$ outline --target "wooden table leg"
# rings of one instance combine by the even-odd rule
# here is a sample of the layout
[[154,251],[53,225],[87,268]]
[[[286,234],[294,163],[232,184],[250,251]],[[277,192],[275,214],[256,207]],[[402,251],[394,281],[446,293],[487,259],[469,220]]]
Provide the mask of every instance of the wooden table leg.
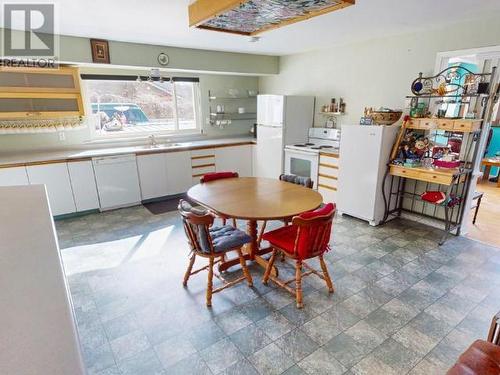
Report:
[[492,166],[488,165],[483,166],[485,167],[483,174],[483,178],[482,179],[483,181],[487,181],[489,180],[489,176],[491,171],[491,167]]
[[250,255],[250,259],[254,260],[256,255],[257,255],[257,221],[255,220],[248,220],[247,223],[247,234],[251,237],[251,241],[247,246],[248,251],[246,252]]
[[[257,227],[257,220],[249,220],[247,223],[247,234],[252,238],[251,242],[247,244],[245,248],[245,252],[244,256],[246,260],[254,261],[262,267],[265,268],[267,267],[268,261],[261,256],[273,251],[271,248],[261,249],[258,248],[257,239],[258,234]],[[239,264],[239,258],[232,259],[219,263],[219,270],[220,272],[224,271],[233,266]],[[278,277],[278,270],[274,265],[271,273],[274,277]]]

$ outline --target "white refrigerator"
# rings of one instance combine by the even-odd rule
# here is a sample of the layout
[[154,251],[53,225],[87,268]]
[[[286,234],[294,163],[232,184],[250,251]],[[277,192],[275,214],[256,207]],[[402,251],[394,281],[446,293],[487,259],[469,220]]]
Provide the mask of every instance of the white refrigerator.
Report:
[[349,215],[367,221],[372,225],[378,225],[383,218],[385,209],[382,193],[382,183],[387,167],[390,155],[399,127],[398,125],[387,126],[342,125],[341,132],[338,189],[338,200],[337,205],[340,213]]
[[284,146],[290,144],[306,142],[308,137],[308,129],[313,125],[314,105],[315,97],[302,96],[264,95],[258,95],[257,100],[257,143],[254,156],[254,175],[260,177],[277,178],[283,172]]

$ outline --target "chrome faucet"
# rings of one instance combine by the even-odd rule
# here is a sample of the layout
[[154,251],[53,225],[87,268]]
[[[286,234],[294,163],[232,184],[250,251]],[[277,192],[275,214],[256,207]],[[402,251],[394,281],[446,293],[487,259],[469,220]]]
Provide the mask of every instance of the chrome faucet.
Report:
[[148,137],[150,143],[150,147],[154,148],[158,146],[155,136],[153,134]]

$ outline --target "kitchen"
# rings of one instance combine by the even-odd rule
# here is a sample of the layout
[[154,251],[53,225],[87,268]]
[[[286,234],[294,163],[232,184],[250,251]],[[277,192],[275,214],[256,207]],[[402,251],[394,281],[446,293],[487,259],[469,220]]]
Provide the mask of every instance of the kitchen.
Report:
[[[54,0],[56,25],[53,53],[28,61],[4,49],[0,71],[0,266],[6,288],[0,293],[2,330],[7,333],[0,343],[0,374],[290,374],[463,373],[468,354],[488,348],[491,359],[498,353],[499,246],[489,228],[495,222],[493,182],[478,205],[477,196],[488,179],[495,179],[496,168],[483,169],[483,151],[494,164],[498,117],[498,4],[486,1],[476,5],[447,1],[437,4],[412,1],[402,7],[387,0],[361,1],[238,2],[230,1],[224,10],[205,0],[153,3],[157,10],[139,9],[131,2],[94,5],[75,0],[73,7]],[[47,42],[36,30],[26,32],[15,17],[27,4],[2,4],[6,14],[14,8],[13,20],[4,21],[5,46],[20,40],[23,32]],[[31,9],[49,20],[50,6]],[[38,66],[12,66],[22,62]]]

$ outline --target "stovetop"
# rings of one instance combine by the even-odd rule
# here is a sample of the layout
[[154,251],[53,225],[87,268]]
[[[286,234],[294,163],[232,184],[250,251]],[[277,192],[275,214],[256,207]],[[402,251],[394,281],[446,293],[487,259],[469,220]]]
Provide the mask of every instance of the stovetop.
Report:
[[340,146],[340,131],[336,129],[314,128],[309,128],[309,137],[307,142],[284,146],[288,149],[303,151],[314,152],[318,153],[321,151],[327,152],[328,151],[333,152],[337,152]]

